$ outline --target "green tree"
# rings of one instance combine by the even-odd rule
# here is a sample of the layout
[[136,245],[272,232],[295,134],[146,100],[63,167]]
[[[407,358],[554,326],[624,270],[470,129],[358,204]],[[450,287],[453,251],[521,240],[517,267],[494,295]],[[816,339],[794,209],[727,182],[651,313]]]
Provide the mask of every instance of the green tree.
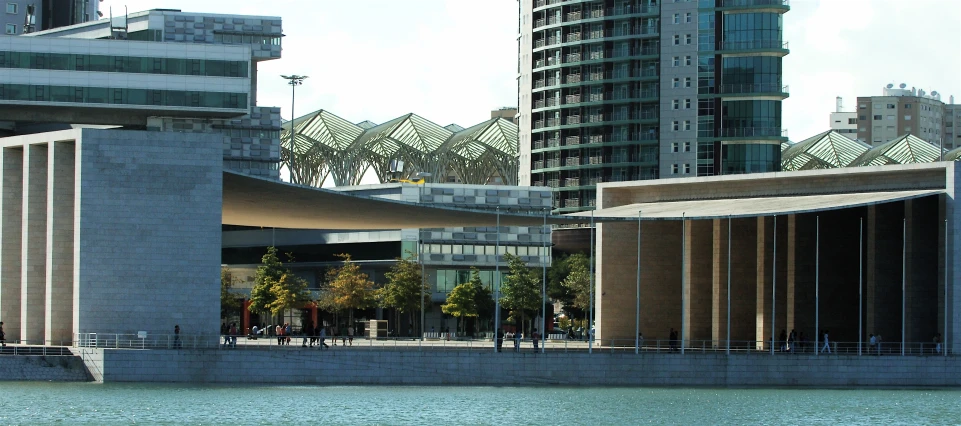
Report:
[[571,255],[567,255],[555,260],[548,270],[548,296],[559,302],[563,305],[563,310],[570,316],[576,316],[583,315],[582,309],[575,305],[574,300],[576,295],[572,291],[564,282],[570,274],[573,266],[579,268],[582,264],[587,271],[589,265],[589,259],[587,255],[583,253],[576,253]]
[[277,248],[272,246],[267,248],[267,251],[262,258],[262,263],[257,269],[255,277],[255,282],[251,292],[249,309],[253,312],[260,314],[266,314],[271,312],[271,306],[274,304],[276,297],[271,289],[281,278],[287,271],[277,256]]
[[467,282],[456,285],[447,296],[446,303],[440,307],[444,313],[458,318],[463,330],[466,329],[466,318],[473,317],[478,317],[478,292],[483,289],[483,284],[479,275],[479,271],[473,267],[471,269],[471,278]]
[[585,256],[581,254],[577,254],[570,257],[570,268],[569,272],[562,282],[562,284],[572,296],[572,300],[571,305],[578,309],[585,311],[585,316],[590,304],[590,260]]
[[229,268],[222,266],[221,273],[221,318],[229,318],[240,313],[242,305],[242,300],[237,294],[230,292],[237,280],[233,277]]
[[505,257],[507,261],[509,272],[505,275],[501,289],[501,302],[504,307],[520,314],[520,325],[522,330],[526,330],[525,325],[525,318],[526,314],[540,309],[542,304],[541,287],[541,276],[533,269],[527,266],[520,257],[507,253]]
[[479,321],[483,319],[491,319],[493,318],[496,307],[492,290],[481,283],[477,285],[477,290],[475,294],[475,304],[477,308],[477,317]]
[[307,289],[308,285],[306,280],[293,274],[289,271],[281,275],[280,279],[273,283],[270,290],[274,300],[267,307],[274,315],[281,314],[288,309],[298,306],[310,301],[310,295]]
[[377,295],[383,307],[394,308],[400,313],[407,313],[410,317],[410,323],[414,323],[414,312],[419,311],[422,305],[430,307],[430,295],[428,287],[422,278],[420,263],[413,260],[414,254],[408,251],[408,258],[397,258],[397,261],[385,275],[388,281],[385,286],[377,291]]
[[353,324],[353,310],[366,308],[374,304],[376,300],[375,284],[366,273],[361,272],[360,265],[352,262],[350,254],[338,254],[337,257],[343,259],[343,266],[328,270],[327,277],[328,281],[327,286],[319,302],[322,307],[335,312],[346,309],[349,311],[349,324]]

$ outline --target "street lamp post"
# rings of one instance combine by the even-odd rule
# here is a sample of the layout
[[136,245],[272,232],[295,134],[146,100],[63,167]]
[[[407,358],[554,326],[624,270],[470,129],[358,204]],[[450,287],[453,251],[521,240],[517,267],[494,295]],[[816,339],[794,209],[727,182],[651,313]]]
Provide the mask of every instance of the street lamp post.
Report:
[[[281,75],[281,77],[287,80],[287,84],[291,85],[292,89],[291,119],[290,124],[290,147],[291,151],[294,149],[295,134],[294,120],[295,116],[294,112],[295,100],[295,88],[300,85],[302,85],[304,79],[308,78],[308,76],[303,76],[294,74],[292,75]],[[290,170],[291,174],[290,181],[293,182],[293,170]]]

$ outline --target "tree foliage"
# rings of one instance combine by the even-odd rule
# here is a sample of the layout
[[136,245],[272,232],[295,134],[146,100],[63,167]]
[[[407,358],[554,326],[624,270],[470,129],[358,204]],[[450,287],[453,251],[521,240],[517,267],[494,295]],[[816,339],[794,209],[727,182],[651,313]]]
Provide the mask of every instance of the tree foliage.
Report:
[[222,266],[221,273],[221,318],[227,318],[231,316],[239,314],[242,306],[242,298],[236,294],[231,292],[232,289],[237,280],[233,276],[229,268]]
[[507,253],[505,257],[507,261],[509,272],[505,275],[501,289],[501,304],[507,309],[520,313],[521,323],[522,328],[526,314],[540,310],[542,305],[541,288],[541,276],[532,268],[528,267],[520,257]]
[[385,275],[388,281],[385,286],[376,292],[383,307],[394,308],[403,313],[418,311],[423,302],[425,306],[430,304],[429,288],[422,279],[420,263],[413,260],[413,255],[408,251],[408,258],[397,258],[397,262]]
[[[279,314],[288,309],[299,305],[310,300],[306,280],[296,276],[278,260],[276,247],[268,247],[261,264],[257,269],[254,287],[251,292],[250,307],[251,312]],[[288,258],[292,259],[292,255],[288,254]]]
[[327,277],[328,281],[327,286],[319,302],[321,307],[333,311],[350,310],[350,321],[352,322],[353,309],[361,309],[366,308],[374,304],[376,300],[375,284],[366,273],[361,272],[359,264],[353,263],[350,254],[338,254],[337,257],[343,259],[343,266],[328,270]]
[[[477,300],[479,291],[483,290],[483,284],[480,278],[479,271],[474,267],[472,267],[469,281],[456,285],[447,296],[446,303],[441,306],[442,311],[447,314],[462,319],[470,317],[478,317],[479,312]],[[462,325],[466,322],[461,321]]]
[[582,310],[587,310],[590,304],[590,260],[584,255],[579,253],[571,256],[567,259],[569,264],[569,269],[568,273],[562,282],[563,287],[567,289],[571,296],[571,305]]

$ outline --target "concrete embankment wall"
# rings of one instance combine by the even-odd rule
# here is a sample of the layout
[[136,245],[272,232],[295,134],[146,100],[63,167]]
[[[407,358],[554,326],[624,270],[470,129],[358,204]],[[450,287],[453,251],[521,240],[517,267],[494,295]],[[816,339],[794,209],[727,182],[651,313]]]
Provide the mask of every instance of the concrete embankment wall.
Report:
[[961,357],[848,357],[801,355],[767,355],[669,354],[549,353],[545,354],[476,352],[333,350],[289,350],[271,351],[82,349],[95,352],[84,356],[89,368],[107,382],[273,383],[284,384],[357,385],[469,385],[668,386],[762,387],[779,386],[822,387],[961,387]]
[[78,356],[0,356],[0,381],[57,381],[61,382],[84,381],[91,381],[95,379],[89,374],[84,362]]

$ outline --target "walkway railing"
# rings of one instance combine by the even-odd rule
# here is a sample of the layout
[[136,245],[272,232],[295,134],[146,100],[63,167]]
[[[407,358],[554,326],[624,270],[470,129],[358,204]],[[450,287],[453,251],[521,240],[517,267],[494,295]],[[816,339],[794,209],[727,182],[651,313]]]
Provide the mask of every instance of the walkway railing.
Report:
[[3,346],[0,346],[0,355],[29,356],[71,356],[73,355],[69,348],[71,342],[64,340],[6,340]]
[[[88,348],[131,349],[204,349],[227,350],[305,350],[321,348],[320,338],[298,335],[280,337],[196,335],[151,335],[100,333],[81,333],[74,341],[74,346]],[[356,335],[352,340],[342,336],[326,336],[323,341],[325,350],[341,350],[345,348],[363,350],[393,350],[494,352],[494,340],[489,337],[474,338],[452,335],[443,332],[425,333],[425,338],[406,337],[369,338]],[[635,339],[607,339],[590,343],[583,339],[569,339],[563,334],[550,334],[547,339],[538,341],[538,350],[555,353],[571,352],[628,353],[635,351]],[[791,354],[828,355],[821,344],[808,341],[790,345],[775,341],[773,355]],[[681,341],[665,339],[643,339],[637,349],[639,353],[682,353]],[[731,341],[731,354],[771,355],[771,340],[761,341]],[[725,353],[727,342],[723,340],[688,340],[683,346],[683,353]],[[871,346],[868,342],[863,342],[859,351],[862,356],[880,355],[897,356],[902,354],[901,342],[884,342],[880,345]],[[943,348],[932,342],[909,342],[904,345],[904,355],[917,356],[941,356]],[[516,342],[520,352],[533,352],[534,346],[531,338],[516,339],[507,334],[501,344],[501,352],[513,352]],[[859,352],[857,342],[830,342],[830,355],[857,356]]]

